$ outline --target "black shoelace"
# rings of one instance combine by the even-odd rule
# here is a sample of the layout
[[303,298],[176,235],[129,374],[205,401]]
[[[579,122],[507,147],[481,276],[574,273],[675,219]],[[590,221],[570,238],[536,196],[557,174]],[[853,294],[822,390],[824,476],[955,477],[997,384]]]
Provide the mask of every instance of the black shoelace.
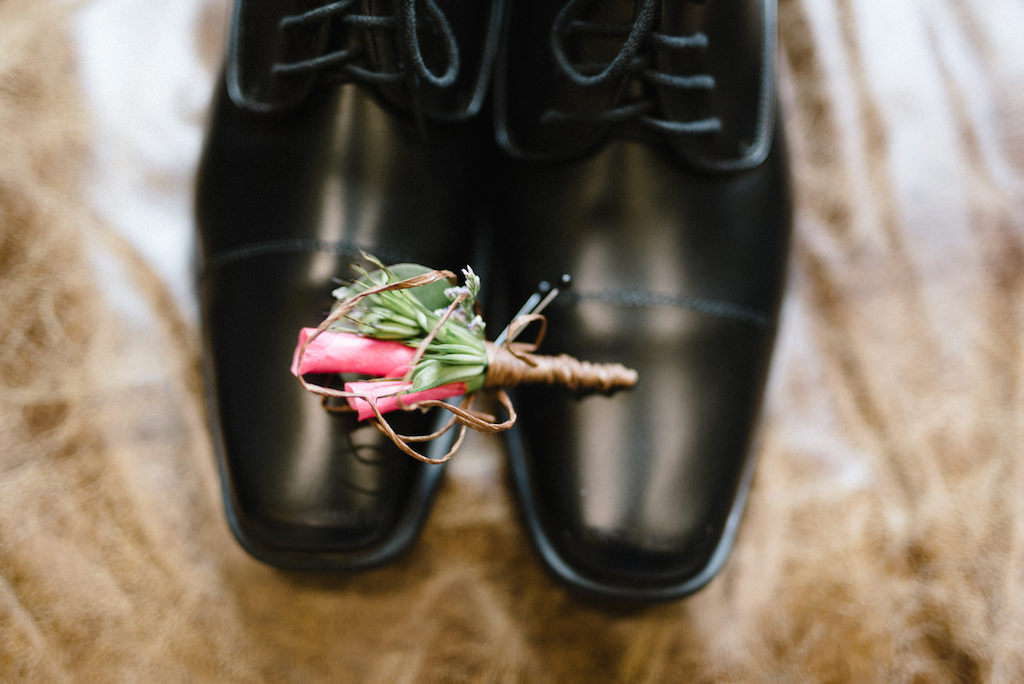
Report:
[[[714,78],[708,74],[678,75],[658,71],[651,65],[650,52],[654,50],[702,50],[708,46],[708,37],[702,33],[687,35],[669,35],[653,30],[657,0],[644,0],[633,22],[629,24],[590,22],[577,18],[594,0],[570,0],[557,15],[550,34],[550,46],[557,64],[574,85],[583,87],[600,86],[620,77],[636,77],[654,85],[683,90],[707,91],[715,87]],[[595,112],[571,112],[549,109],[542,116],[542,122],[586,122],[612,124],[636,120],[645,126],[670,135],[683,135],[713,132],[721,129],[721,120],[715,117],[678,121],[652,116],[657,106],[651,97],[641,97]],[[610,62],[602,64],[573,64],[566,55],[564,38],[571,35],[586,36],[623,36],[623,43],[619,52]]]
[[[454,33],[448,19],[434,0],[401,0],[396,16],[379,16],[356,13],[356,0],[339,0],[297,15],[287,16],[279,23],[282,31],[292,31],[338,20],[350,27],[402,33],[400,43],[407,64],[401,64],[395,71],[378,71],[362,66],[357,62],[363,50],[360,43],[308,59],[275,65],[273,72],[280,75],[319,73],[332,70],[346,80],[354,80],[374,84],[394,84],[411,79],[415,85],[424,82],[439,88],[448,87],[455,82],[460,66],[459,53]],[[421,7],[426,19],[436,31],[443,45],[446,61],[444,73],[437,74],[426,64],[421,47],[419,26]]]

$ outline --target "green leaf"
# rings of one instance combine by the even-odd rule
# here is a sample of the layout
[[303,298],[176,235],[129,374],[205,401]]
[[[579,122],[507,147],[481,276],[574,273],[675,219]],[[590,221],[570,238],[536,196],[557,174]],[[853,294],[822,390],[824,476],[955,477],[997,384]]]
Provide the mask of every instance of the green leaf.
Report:
[[449,368],[440,374],[441,380],[440,384],[446,384],[452,382],[465,382],[474,377],[483,373],[486,367],[483,365],[478,364],[474,366],[456,367]]
[[459,366],[481,364],[481,355],[472,353],[446,353],[448,354],[438,355],[435,357],[442,365]]
[[416,337],[421,332],[416,328],[412,328],[388,321],[382,321],[374,323],[367,323],[360,327],[360,331],[369,334],[377,338],[381,339],[404,340]]
[[363,318],[366,322],[370,320],[383,322],[385,321],[397,325],[404,326],[412,330],[420,330],[420,325],[416,319],[397,313],[382,306],[374,306],[370,311],[370,315]]
[[475,352],[478,348],[474,345],[457,344],[447,343],[440,343],[435,341],[430,347],[430,353],[439,356],[450,354],[458,354],[469,353],[471,350]]
[[422,360],[417,366],[413,374],[413,391],[419,391],[431,388],[443,383],[437,381],[441,373],[441,369],[438,363],[428,360]]
[[[444,295],[444,290],[450,285],[446,279],[441,279],[432,283],[403,291],[413,298],[428,311],[447,306],[448,302]],[[389,267],[395,277],[395,281],[402,280],[429,272],[434,270],[421,265],[408,263],[402,263]]]

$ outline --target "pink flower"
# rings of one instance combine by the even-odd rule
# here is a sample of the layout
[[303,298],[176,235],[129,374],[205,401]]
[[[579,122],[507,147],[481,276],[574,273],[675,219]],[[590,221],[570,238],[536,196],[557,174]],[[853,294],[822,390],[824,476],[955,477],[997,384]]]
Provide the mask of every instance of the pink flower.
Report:
[[[374,402],[381,414],[400,408],[398,392],[410,385],[399,380],[386,381],[356,381],[345,383],[345,391],[366,396]],[[411,406],[419,402],[433,399],[440,400],[464,394],[466,390],[465,382],[456,382],[417,392],[406,393],[401,396],[402,406]],[[369,400],[362,397],[348,397],[347,401],[352,408],[357,411],[358,421],[376,416]]]
[[394,341],[378,340],[351,333],[324,331],[311,342],[300,357],[303,345],[315,332],[315,328],[303,328],[300,332],[290,371],[297,376],[309,373],[353,373],[379,377],[404,377],[415,354],[415,349]]
[[[394,341],[374,339],[351,333],[323,332],[311,341],[300,356],[304,344],[315,332],[315,328],[303,328],[300,332],[290,371],[297,376],[309,373],[351,373],[381,378],[403,378],[415,354],[415,349]],[[431,399],[441,400],[466,393],[465,382],[451,383],[421,391],[402,394],[400,405],[398,393],[411,386],[400,379],[353,381],[345,384],[345,391],[364,396],[346,398],[349,404],[357,412],[359,421],[376,416],[370,401],[374,402],[380,412],[384,413]]]

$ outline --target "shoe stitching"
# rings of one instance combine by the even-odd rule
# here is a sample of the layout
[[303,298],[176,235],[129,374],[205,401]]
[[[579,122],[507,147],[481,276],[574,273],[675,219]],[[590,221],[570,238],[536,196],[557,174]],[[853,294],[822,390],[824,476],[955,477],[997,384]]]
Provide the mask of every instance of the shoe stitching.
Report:
[[[243,246],[232,248],[206,258],[203,269],[204,272],[259,256],[294,253],[327,253],[350,258],[360,258],[368,250],[352,243],[317,239],[288,238],[247,244]],[[392,263],[403,261],[397,252],[375,246],[372,251],[376,257]]]
[[682,295],[676,295],[640,289],[622,289],[605,291],[571,291],[564,294],[561,299],[563,304],[577,304],[585,302],[597,302],[634,308],[666,306],[688,310],[713,317],[727,319],[752,325],[761,328],[771,328],[773,316],[752,308],[719,300]]

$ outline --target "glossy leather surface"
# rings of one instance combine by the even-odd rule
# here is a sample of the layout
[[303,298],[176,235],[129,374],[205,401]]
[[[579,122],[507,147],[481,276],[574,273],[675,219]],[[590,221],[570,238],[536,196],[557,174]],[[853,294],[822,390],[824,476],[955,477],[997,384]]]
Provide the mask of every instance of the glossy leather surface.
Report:
[[548,388],[517,391],[518,424],[508,440],[511,468],[531,536],[549,569],[575,589],[603,598],[644,601],[678,598],[701,588],[719,570],[729,551],[752,475],[759,411],[769,366],[789,247],[790,203],[786,150],[779,130],[761,162],[750,169],[715,173],[677,153],[676,142],[608,140],[595,152],[557,163],[508,163],[497,210],[511,304],[522,301],[540,280],[571,274],[574,285],[548,309],[549,328],[542,352],[566,352],[593,361],[619,361],[640,371],[638,387],[609,396],[574,397]]
[[[268,116],[261,107],[240,106],[224,78],[217,89],[197,185],[196,210],[199,229],[199,280],[208,402],[229,520],[238,539],[253,556],[280,567],[323,570],[356,569],[388,562],[413,542],[425,518],[443,470],[420,464],[399,451],[369,423],[356,424],[350,415],[328,414],[288,371],[299,328],[316,324],[326,315],[338,280],[357,276],[352,267],[362,249],[388,262],[409,261],[458,269],[471,261],[484,165],[489,165],[489,126],[478,120],[457,124],[427,122],[391,110],[380,93],[359,84],[303,90],[287,111]],[[407,413],[394,418],[397,431],[408,434],[431,432],[435,418]],[[463,51],[461,65],[471,71],[479,67],[481,55]],[[240,6],[268,8],[273,4],[244,2]]]

